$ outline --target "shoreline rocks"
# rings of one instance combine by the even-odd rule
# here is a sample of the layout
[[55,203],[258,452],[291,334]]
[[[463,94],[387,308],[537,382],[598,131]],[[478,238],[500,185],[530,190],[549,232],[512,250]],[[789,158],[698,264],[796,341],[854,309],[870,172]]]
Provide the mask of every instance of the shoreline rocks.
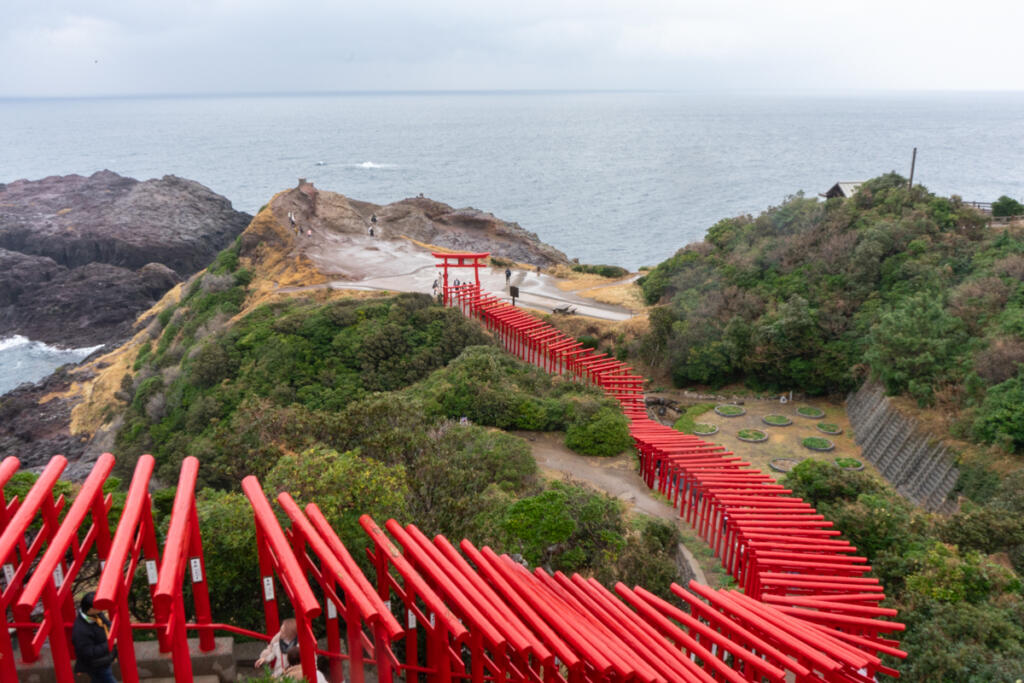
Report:
[[36,341],[69,348],[116,342],[127,337],[138,314],[150,307],[170,288],[207,264],[246,228],[252,216],[232,209],[230,201],[196,182],[172,176],[140,181],[105,170],[87,176],[53,176],[36,181],[20,180],[0,186],[0,336],[19,334]]

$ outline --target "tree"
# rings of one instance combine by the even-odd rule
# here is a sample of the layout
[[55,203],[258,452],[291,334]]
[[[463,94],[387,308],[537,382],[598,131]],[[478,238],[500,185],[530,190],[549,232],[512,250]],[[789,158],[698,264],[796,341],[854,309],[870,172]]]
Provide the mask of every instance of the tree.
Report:
[[610,407],[602,407],[590,417],[582,419],[572,424],[567,430],[565,442],[567,447],[581,454],[609,457],[617,455],[633,445],[633,440],[629,433],[628,422],[622,412]]
[[203,533],[202,539],[204,559],[210,591],[211,609],[218,619],[245,628],[262,631],[263,615],[259,586],[260,579],[252,508],[243,494],[204,489],[197,495],[196,506],[199,525]]
[[966,337],[961,321],[946,312],[935,292],[919,292],[900,301],[891,309],[881,315],[878,323],[871,328],[868,347],[865,358],[876,375],[881,379],[890,395],[908,392],[923,406],[932,404],[934,385],[957,374],[957,362],[965,352]]
[[1024,214],[1024,205],[1017,201],[1005,195],[999,197],[996,201],[992,203],[992,215],[995,217],[1003,217],[1016,216]]
[[1019,376],[1003,382],[989,389],[981,406],[973,426],[974,437],[985,443],[996,443],[1009,452],[1024,452],[1024,387],[1024,380]]
[[569,514],[567,507],[568,497],[565,492],[551,489],[532,497],[519,500],[508,507],[504,522],[504,529],[509,537],[509,546],[522,554],[527,561],[533,565],[547,565],[558,544],[566,542],[576,529],[576,523]]
[[264,484],[272,498],[281,492],[288,492],[301,506],[315,501],[333,528],[355,557],[362,559],[363,553],[355,551],[366,546],[366,537],[357,519],[364,513],[381,520],[393,518],[407,519],[406,503],[408,492],[404,466],[390,466],[350,451],[341,453],[327,448],[312,448],[300,454],[282,457],[266,477]]

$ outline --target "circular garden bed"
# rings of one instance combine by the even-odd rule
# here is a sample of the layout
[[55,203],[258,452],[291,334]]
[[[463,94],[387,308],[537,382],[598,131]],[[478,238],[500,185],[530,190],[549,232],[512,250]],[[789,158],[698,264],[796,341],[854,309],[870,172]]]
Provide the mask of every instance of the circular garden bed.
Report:
[[834,444],[830,440],[819,437],[806,437],[802,442],[803,446],[811,450],[824,452],[834,450]]
[[716,434],[719,430],[718,425],[707,423],[695,423],[693,431],[693,434],[697,436],[708,436]]
[[745,414],[745,409],[739,406],[731,404],[719,404],[714,409],[715,413],[724,417],[737,417]]
[[796,409],[797,414],[803,417],[812,418],[819,418],[824,417],[825,413],[823,410],[809,406],[802,406]]
[[762,418],[763,422],[771,426],[787,426],[792,424],[792,420],[786,416],[773,414],[771,415],[767,415]]
[[743,429],[738,432],[737,436],[741,441],[755,443],[766,441],[768,438],[768,434],[762,430],[754,429]]
[[832,435],[837,435],[841,434],[843,430],[837,424],[831,423],[818,423],[816,426],[818,430],[825,434]]
[[786,473],[790,472],[798,464],[804,460],[801,458],[782,458],[775,458],[768,462],[770,468],[776,471]]
[[860,461],[853,458],[845,457],[839,457],[834,460],[834,464],[842,469],[857,471],[864,470],[864,464]]

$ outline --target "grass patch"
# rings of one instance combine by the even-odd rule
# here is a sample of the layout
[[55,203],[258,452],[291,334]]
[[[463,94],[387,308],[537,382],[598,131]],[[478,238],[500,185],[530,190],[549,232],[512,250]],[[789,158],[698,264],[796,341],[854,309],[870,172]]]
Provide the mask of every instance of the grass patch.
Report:
[[829,450],[833,447],[833,443],[827,439],[819,437],[808,437],[802,440],[802,445],[810,449],[821,451]]
[[822,410],[814,407],[808,406],[802,406],[797,409],[797,413],[802,416],[806,417],[815,418],[819,418],[824,416],[826,414]]
[[847,457],[840,457],[835,459],[835,463],[842,468],[854,468],[854,469],[862,467],[863,465],[860,461],[853,458]]
[[745,414],[745,409],[739,406],[728,404],[721,404],[715,407],[715,411],[720,415],[729,417],[738,416]]
[[702,424],[698,425],[695,421],[697,417],[705,413],[714,408],[714,404],[706,403],[700,403],[689,406],[676,421],[673,425],[673,428],[684,433],[693,434],[698,426],[707,427],[713,427],[712,425]]
[[718,429],[717,425],[709,423],[695,423],[693,426],[693,435],[710,435],[716,433]]
[[820,431],[831,434],[837,434],[841,432],[841,429],[838,424],[830,423],[818,423],[817,427]]
[[755,429],[742,429],[737,433],[740,439],[752,441],[758,441],[766,439],[768,435],[764,431]]
[[786,426],[792,424],[792,422],[789,418],[782,415],[768,415],[763,417],[763,421],[769,425],[780,426]]

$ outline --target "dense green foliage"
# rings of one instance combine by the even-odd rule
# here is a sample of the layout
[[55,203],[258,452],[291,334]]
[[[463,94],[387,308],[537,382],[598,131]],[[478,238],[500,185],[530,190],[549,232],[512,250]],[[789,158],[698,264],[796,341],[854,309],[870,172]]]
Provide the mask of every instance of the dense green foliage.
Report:
[[1024,215],[1024,205],[1016,200],[1005,195],[999,197],[996,201],[992,203],[992,215],[996,217],[1007,217]]
[[908,625],[900,646],[910,654],[905,662],[894,662],[906,681],[983,681],[1014,680],[1024,668],[1024,605],[1019,577],[986,554],[998,550],[1021,547],[1024,542],[1024,527],[1020,515],[1024,508],[1020,477],[997,487],[988,507],[966,506],[963,511],[946,520],[917,511],[900,496],[865,473],[841,469],[827,463],[808,460],[798,465],[782,482],[815,506],[865,555],[885,587],[891,605],[899,609],[899,619]]
[[[241,309],[251,277],[239,267],[236,248],[223,251],[209,271],[191,283],[180,304],[158,315],[159,334],[139,352],[133,376],[122,385],[129,402],[118,438],[119,466],[127,472],[139,454],[150,451],[157,460],[157,479],[170,483],[186,455],[199,456],[202,489],[197,500],[215,615],[238,625],[259,629],[261,615],[251,508],[236,489],[243,476],[257,474],[270,498],[287,491],[301,506],[315,501],[354,557],[372,577],[363,549],[368,540],[357,521],[361,514],[415,524],[426,533],[468,539],[501,552],[521,553],[533,563],[596,575],[606,581],[643,582],[664,595],[675,576],[676,530],[658,521],[631,527],[618,500],[569,483],[544,484],[525,440],[494,428],[566,432],[566,443],[582,452],[612,455],[631,445],[625,419],[614,403],[592,388],[544,373],[501,352],[477,324],[419,294],[384,299],[319,302],[292,300],[262,306],[229,323]],[[158,527],[166,528],[174,489],[154,493]]]
[[571,449],[579,453],[597,456],[613,456],[623,452],[634,444],[628,430],[628,420],[617,407],[606,406],[597,411],[590,419],[575,421],[567,430],[565,443]]
[[869,372],[882,381],[890,394],[907,394],[924,407],[940,401],[945,408],[962,413],[961,435],[1024,453],[1024,420],[1020,420],[1020,366],[1024,361],[1024,235],[1019,227],[988,226],[984,216],[958,199],[935,196],[919,185],[909,190],[905,179],[889,173],[863,184],[855,197],[821,202],[798,195],[756,217],[744,216],[723,220],[709,229],[703,242],[689,245],[651,271],[641,282],[647,301],[660,304],[650,312],[651,330],[640,346],[645,361],[670,372],[676,385],[701,384],[716,386],[741,381],[756,390],[800,390],[813,394],[842,393],[852,388]]
[[582,454],[610,456],[620,453],[632,444],[626,419],[613,401],[604,397],[600,391],[547,373],[519,362],[511,356],[493,347],[474,347],[468,349],[451,363],[411,390],[412,395],[423,398],[428,415],[455,419],[463,417],[474,423],[506,429],[538,431],[566,431],[566,446]]
[[572,266],[572,271],[598,275],[608,278],[622,278],[629,274],[628,270],[619,266],[600,264],[596,265],[584,264],[577,264]]
[[[483,333],[454,310],[433,306],[427,296],[409,295],[368,303],[344,301],[325,304],[292,301],[260,307],[226,329],[202,328],[211,309],[202,293],[207,275],[185,300],[163,330],[157,350],[137,374],[135,392],[117,443],[123,461],[143,452],[151,452],[158,460],[158,475],[170,480],[184,456],[193,455],[202,458],[204,482],[224,486],[239,481],[243,473],[265,474],[284,452],[266,435],[286,421],[298,432],[303,417],[313,418],[320,413],[333,413],[371,392],[401,388],[424,377],[459,354],[468,345],[488,342]],[[245,288],[237,284],[214,295],[241,301]],[[161,370],[168,358],[178,358],[181,364]]]

